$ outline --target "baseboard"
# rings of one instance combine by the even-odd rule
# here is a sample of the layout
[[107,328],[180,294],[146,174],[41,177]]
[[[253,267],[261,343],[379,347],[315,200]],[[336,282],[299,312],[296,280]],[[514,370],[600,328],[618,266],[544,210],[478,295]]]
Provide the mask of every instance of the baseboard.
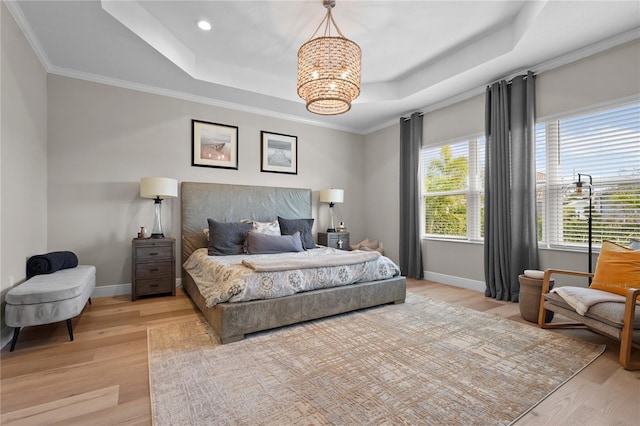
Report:
[[[110,297],[124,295],[131,295],[131,283],[124,283],[126,284],[121,284],[102,286],[96,286],[92,294],[92,298],[106,297]],[[181,278],[176,278],[176,286],[177,288],[181,287]]]
[[109,297],[131,294],[131,283],[124,283],[126,284],[121,284],[102,286],[96,286],[93,291],[91,296],[92,298]]
[[[111,297],[131,294],[131,283],[124,283],[126,284],[121,284],[101,286],[96,286],[91,295],[92,298]],[[0,348],[3,348],[10,343],[13,337],[13,327],[3,327],[0,333]],[[181,287],[181,278],[176,278],[176,285],[177,288]]]
[[424,278],[428,280],[463,288],[478,291],[484,293],[486,286],[484,281],[479,281],[460,277],[437,273],[434,272],[424,271]]

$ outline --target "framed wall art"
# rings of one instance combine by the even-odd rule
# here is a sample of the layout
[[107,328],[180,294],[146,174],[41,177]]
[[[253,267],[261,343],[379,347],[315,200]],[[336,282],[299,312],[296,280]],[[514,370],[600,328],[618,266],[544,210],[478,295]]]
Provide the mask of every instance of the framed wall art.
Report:
[[290,174],[297,174],[297,136],[287,135],[264,131],[261,131],[261,172],[283,173]]
[[197,166],[221,168],[238,169],[238,127],[227,125],[196,120],[192,120],[192,166]]

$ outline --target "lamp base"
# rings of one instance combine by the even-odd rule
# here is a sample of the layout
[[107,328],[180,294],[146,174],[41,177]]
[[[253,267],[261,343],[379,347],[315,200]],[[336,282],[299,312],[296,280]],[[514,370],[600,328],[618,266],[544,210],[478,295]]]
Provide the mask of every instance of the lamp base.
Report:
[[335,233],[336,231],[336,229],[334,228],[329,228],[325,231],[328,233]]
[[161,205],[162,199],[158,196],[154,201],[155,211],[154,224],[151,236],[152,239],[160,239],[165,238],[162,227],[161,212]]

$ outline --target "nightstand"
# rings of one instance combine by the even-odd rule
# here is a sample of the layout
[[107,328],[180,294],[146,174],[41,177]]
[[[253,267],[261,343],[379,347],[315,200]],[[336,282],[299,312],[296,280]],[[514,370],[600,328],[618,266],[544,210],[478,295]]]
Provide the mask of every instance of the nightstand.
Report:
[[329,247],[345,250],[349,250],[349,232],[340,233],[338,232],[326,233],[328,232],[318,232],[317,237],[317,241],[319,245],[323,245]]
[[175,296],[175,239],[171,238],[155,239],[151,238],[143,239],[132,239],[132,287],[131,296],[133,302],[139,297],[160,294],[170,294]]

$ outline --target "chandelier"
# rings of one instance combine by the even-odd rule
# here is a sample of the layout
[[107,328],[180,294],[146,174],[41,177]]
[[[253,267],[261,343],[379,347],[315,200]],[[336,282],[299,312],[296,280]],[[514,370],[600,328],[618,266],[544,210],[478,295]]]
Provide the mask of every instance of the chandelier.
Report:
[[[323,0],[322,3],[327,10],[327,14],[317,27],[310,40],[303,44],[298,51],[298,72],[297,93],[306,103],[307,111],[322,115],[335,115],[347,112],[351,107],[351,102],[360,95],[361,60],[361,49],[357,44],[344,37],[334,20],[331,11],[335,4],[335,0]],[[323,35],[314,38],[323,24],[324,28]],[[331,25],[335,28],[337,35],[331,35]]]

